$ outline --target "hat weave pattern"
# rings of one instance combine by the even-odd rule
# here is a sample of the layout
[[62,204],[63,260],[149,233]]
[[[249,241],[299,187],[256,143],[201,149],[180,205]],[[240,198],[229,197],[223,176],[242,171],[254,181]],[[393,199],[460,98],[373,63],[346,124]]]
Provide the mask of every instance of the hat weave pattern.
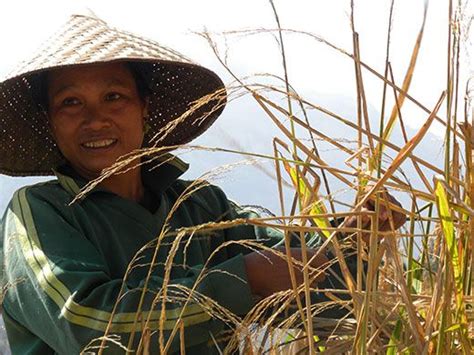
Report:
[[[23,62],[0,83],[0,173],[15,176],[51,175],[51,170],[65,161],[58,149],[49,131],[47,114],[34,99],[33,77],[39,73],[61,67],[120,61],[134,62],[141,68],[141,72],[146,73],[146,81],[151,93],[149,100],[149,115],[147,122],[150,128],[145,137],[146,144],[165,127],[173,127],[172,132],[166,132],[162,139],[158,139],[160,146],[172,146],[187,143],[205,131],[221,113],[225,104],[225,91],[223,83],[215,73],[194,63],[176,51],[130,33],[109,27],[104,21],[94,17],[75,15],[28,60]],[[190,109],[192,103],[217,91],[222,94],[187,115],[183,115]]]

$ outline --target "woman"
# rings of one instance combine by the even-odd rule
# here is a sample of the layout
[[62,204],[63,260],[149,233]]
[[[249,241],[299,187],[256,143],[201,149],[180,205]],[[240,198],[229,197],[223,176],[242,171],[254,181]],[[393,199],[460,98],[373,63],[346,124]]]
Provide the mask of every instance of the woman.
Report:
[[[118,174],[110,174],[82,199],[72,203],[79,190],[120,158],[147,146],[174,146],[188,142],[206,130],[222,111],[225,101],[225,91],[221,80],[212,72],[190,62],[178,53],[133,35],[109,27],[98,18],[74,15],[57,36],[52,38],[41,51],[0,85],[0,109],[4,129],[1,137],[0,172],[11,175],[48,175],[53,171],[58,180],[23,188],[16,192],[2,221],[6,291],[3,306],[7,331],[13,354],[74,354],[89,346],[106,345],[109,352],[124,352],[119,343],[131,350],[143,349],[148,338],[151,352],[164,348],[171,352],[180,350],[180,336],[169,337],[178,327],[182,328],[187,353],[211,353],[217,350],[212,341],[224,327],[223,316],[214,318],[209,316],[224,308],[236,315],[244,316],[254,306],[254,296],[264,297],[291,286],[286,262],[270,253],[250,253],[237,241],[261,239],[269,246],[282,238],[277,231],[240,224],[230,228],[206,229],[195,234],[181,229],[216,222],[225,222],[252,215],[229,202],[221,190],[214,186],[178,179],[188,165],[168,154],[158,154],[128,161]],[[313,266],[319,267],[328,260],[321,254],[314,259]],[[207,95],[208,99],[188,112],[191,103]],[[294,256],[300,260],[300,249],[293,249]],[[397,215],[397,229],[404,221]],[[94,341],[104,335],[109,338]]]

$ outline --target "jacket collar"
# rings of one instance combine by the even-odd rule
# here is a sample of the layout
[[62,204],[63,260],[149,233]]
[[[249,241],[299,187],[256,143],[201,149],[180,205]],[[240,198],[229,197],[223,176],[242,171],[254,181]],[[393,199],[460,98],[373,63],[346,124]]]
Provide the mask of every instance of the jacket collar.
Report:
[[[165,191],[171,185],[183,174],[188,170],[189,165],[177,157],[170,154],[161,154],[158,156],[154,156],[146,158],[145,162],[141,167],[143,184],[148,188],[158,195]],[[81,190],[89,181],[84,178],[74,171],[72,167],[66,164],[52,170],[57,178],[60,185],[69,193],[74,197],[78,194]],[[85,198],[97,192],[109,192],[101,186],[97,186],[87,194]]]

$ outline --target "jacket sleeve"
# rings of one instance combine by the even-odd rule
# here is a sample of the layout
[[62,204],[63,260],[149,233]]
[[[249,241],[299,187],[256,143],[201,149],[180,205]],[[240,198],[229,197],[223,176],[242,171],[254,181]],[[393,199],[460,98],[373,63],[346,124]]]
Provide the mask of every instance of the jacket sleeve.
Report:
[[[109,326],[109,334],[119,335],[121,344],[127,345],[130,334],[150,315],[150,328],[152,332],[160,328],[161,302],[152,304],[156,294],[162,291],[163,278],[152,275],[139,315],[138,326],[134,326],[143,282],[138,287],[120,279],[110,279],[105,262],[95,248],[55,205],[34,195],[27,187],[15,193],[4,217],[3,226],[5,270],[4,279],[9,287],[3,303],[10,324],[21,325],[25,331],[33,333],[58,353],[77,353],[93,340],[103,335]],[[236,314],[246,314],[254,304],[247,280],[243,256],[239,253],[216,265],[198,285],[195,291],[212,299]],[[210,316],[206,309],[208,302],[180,302],[179,297],[165,303],[163,328],[165,332],[165,342],[179,319],[184,326],[187,347],[208,342],[212,333],[216,333],[224,326],[222,321]],[[191,268],[183,278],[172,279],[172,284],[192,288],[200,272],[200,268]],[[173,339],[171,351],[179,350],[179,332]],[[15,339],[10,339],[13,353],[21,353],[20,347],[16,348]],[[113,308],[120,293],[121,287],[125,289],[114,313]],[[179,288],[174,287],[169,292],[179,296]],[[114,345],[108,341],[109,352]],[[153,344],[157,345],[157,338],[152,338]],[[140,338],[139,331],[135,338]]]

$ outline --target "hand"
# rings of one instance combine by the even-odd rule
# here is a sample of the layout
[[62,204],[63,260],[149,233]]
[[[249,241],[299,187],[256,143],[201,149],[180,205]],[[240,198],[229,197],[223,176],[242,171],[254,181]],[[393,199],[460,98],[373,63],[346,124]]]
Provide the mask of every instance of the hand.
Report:
[[[378,229],[380,231],[392,231],[399,229],[406,221],[406,217],[405,213],[394,209],[390,204],[397,206],[401,208],[402,206],[399,201],[395,199],[392,195],[385,191],[381,196],[379,200]],[[369,243],[371,226],[371,218],[363,212],[371,212],[375,211],[375,202],[374,198],[370,198],[364,205],[361,210],[361,217],[362,227],[365,231],[362,235],[363,240],[367,243]],[[345,226],[351,228],[357,228],[357,215],[353,215],[346,218],[345,222]]]
[[[245,263],[248,281],[253,294],[263,297],[267,297],[277,292],[292,288],[288,264],[286,258],[277,255],[271,251],[266,250],[264,251],[250,253],[244,256]],[[329,261],[324,254],[320,253],[311,263],[311,267],[318,269]],[[296,282],[299,287],[303,282],[303,273],[300,266],[294,264],[294,269],[296,278]],[[302,260],[302,251],[298,248],[291,248],[291,254],[294,259],[300,261]],[[308,260],[315,255],[316,250],[308,249],[307,252]],[[320,273],[315,279],[315,282],[323,281],[325,277],[324,273]],[[278,248],[280,252],[285,253],[285,248]]]

